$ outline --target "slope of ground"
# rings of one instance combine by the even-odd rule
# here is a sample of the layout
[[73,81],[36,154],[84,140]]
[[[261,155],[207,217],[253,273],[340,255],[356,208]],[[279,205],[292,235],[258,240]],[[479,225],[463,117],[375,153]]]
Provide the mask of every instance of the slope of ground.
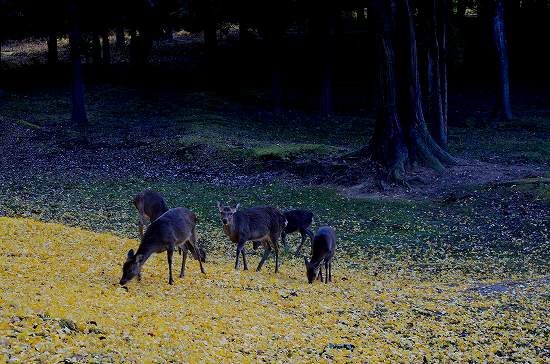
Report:
[[383,360],[405,360],[413,362],[441,360],[462,361],[520,361],[543,362],[549,359],[548,344],[550,309],[547,293],[550,286],[548,277],[526,276],[514,284],[494,282],[489,271],[467,275],[452,270],[433,276],[413,274],[402,259],[389,269],[373,274],[368,259],[339,256],[335,263],[333,285],[307,284],[300,261],[286,260],[276,276],[271,263],[261,272],[234,272],[229,257],[211,256],[203,277],[194,262],[190,262],[187,277],[177,280],[174,286],[168,286],[165,256],[155,256],[145,265],[143,281],[130,283],[127,290],[119,286],[120,267],[127,249],[135,246],[136,242],[108,234],[99,234],[55,224],[45,224],[33,220],[0,218],[0,289],[2,293],[0,315],[0,358],[7,361],[90,362],[207,361],[316,361],[323,359],[359,362]]

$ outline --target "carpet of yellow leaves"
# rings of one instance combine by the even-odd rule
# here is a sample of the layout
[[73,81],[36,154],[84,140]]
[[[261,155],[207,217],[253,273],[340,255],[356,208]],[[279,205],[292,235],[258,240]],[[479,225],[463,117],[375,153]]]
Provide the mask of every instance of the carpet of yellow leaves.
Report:
[[[442,361],[450,362],[517,361],[548,362],[550,356],[548,281],[534,278],[523,281],[520,289],[502,292],[484,292],[475,288],[481,283],[459,273],[440,275],[428,280],[413,275],[397,274],[395,269],[375,275],[369,273],[368,262],[346,262],[340,257],[333,266],[334,284],[307,284],[301,259],[286,257],[279,274],[275,276],[271,260],[262,272],[232,270],[233,261],[225,251],[213,256],[205,266],[206,276],[201,275],[195,261],[189,261],[186,277],[168,286],[165,254],[152,257],[146,264],[142,282],[132,281],[126,290],[118,285],[123,260],[128,249],[137,247],[137,241],[26,219],[0,218],[0,361],[148,362],[171,361],[177,362],[294,361],[316,362],[323,359],[350,362],[399,361],[403,362]],[[250,257],[251,268],[257,258]]]

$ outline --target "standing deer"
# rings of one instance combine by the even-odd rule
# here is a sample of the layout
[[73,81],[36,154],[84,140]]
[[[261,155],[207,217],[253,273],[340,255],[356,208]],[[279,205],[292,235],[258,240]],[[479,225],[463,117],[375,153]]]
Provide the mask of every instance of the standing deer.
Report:
[[[301,241],[297,249],[295,254],[299,255],[303,245],[309,235],[312,242],[313,240],[313,233],[310,228],[313,221],[313,213],[306,210],[297,209],[295,210],[285,211],[284,214],[286,219],[288,223],[281,235],[281,238],[283,241],[286,248],[288,244],[287,235],[299,231],[301,235]],[[254,241],[253,245],[253,249],[255,250],[262,243],[258,241]]]
[[[136,276],[140,279],[143,265],[152,254],[167,251],[169,271],[169,284],[173,284],[172,270],[173,254],[176,249],[181,249],[182,255],[182,264],[180,277],[184,277],[186,260],[189,245],[193,247],[196,252],[197,248],[197,242],[195,230],[197,218],[195,214],[190,210],[183,208],[175,208],[169,210],[151,223],[145,232],[138,249],[136,253],[132,250],[128,252],[127,259],[123,266],[123,275],[120,281],[121,286],[125,284]],[[205,273],[201,259],[197,259],[202,273]]]
[[151,223],[167,211],[168,211],[168,207],[164,199],[160,193],[152,190],[146,189],[133,198],[132,202],[138,212],[138,226],[140,238],[143,238],[143,233],[145,222],[145,217],[147,217]]
[[239,255],[242,254],[244,270],[248,270],[244,246],[247,241],[262,241],[264,248],[264,253],[260,262],[256,270],[260,271],[263,265],[270,255],[273,249],[275,252],[275,273],[278,272],[279,241],[281,234],[287,223],[283,213],[274,207],[264,206],[254,207],[238,211],[239,203],[234,208],[227,206],[222,206],[219,201],[217,205],[224,232],[233,243],[237,244],[236,254],[235,269],[238,269],[239,261]]
[[[138,212],[138,230],[141,238],[143,238],[143,233],[145,222],[145,217],[147,217],[151,223],[159,217],[169,210],[169,209],[164,199],[160,193],[152,190],[146,189],[133,198],[132,202]],[[201,259],[204,263],[206,260],[206,251],[199,245],[197,246],[198,250],[194,250],[195,246],[186,243],[187,249],[191,251],[195,259]],[[177,250],[182,254],[181,248]]]
[[325,284],[332,280],[331,271],[331,264],[335,251],[336,237],[334,229],[328,226],[320,227],[313,239],[312,246],[312,256],[309,262],[305,256],[304,258],[308,281],[310,284],[318,277],[323,280],[321,265],[324,262],[325,270]]

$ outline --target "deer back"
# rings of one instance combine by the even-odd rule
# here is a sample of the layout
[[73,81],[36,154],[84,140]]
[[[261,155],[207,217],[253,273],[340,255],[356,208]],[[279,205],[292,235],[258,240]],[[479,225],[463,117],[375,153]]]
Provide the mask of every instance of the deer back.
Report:
[[133,203],[137,210],[144,213],[152,222],[168,211],[168,207],[164,199],[161,194],[155,191],[151,190],[145,190],[137,195],[134,199]]
[[281,220],[286,221],[283,215],[275,208],[267,206],[259,206],[238,211],[234,215],[233,225],[231,230],[231,238],[239,238],[249,240],[258,240],[281,232]]
[[333,228],[328,226],[324,226],[319,228],[315,235],[313,239],[312,246],[312,255],[311,262],[315,263],[319,262],[324,259],[331,259],[334,254],[336,242],[336,237],[335,232]]

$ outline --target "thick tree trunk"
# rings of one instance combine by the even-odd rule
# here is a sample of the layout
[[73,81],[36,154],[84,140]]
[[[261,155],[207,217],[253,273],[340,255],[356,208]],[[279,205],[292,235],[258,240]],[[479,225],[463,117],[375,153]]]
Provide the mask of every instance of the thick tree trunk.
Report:
[[246,46],[250,41],[251,39],[251,35],[249,30],[249,26],[247,22],[245,20],[241,19],[239,23],[239,41],[242,46]]
[[131,27],[129,32],[130,36],[130,64],[135,65],[138,63],[138,39],[137,32],[135,28],[136,27]]
[[81,37],[80,22],[80,16],[76,2],[71,2],[69,5],[69,13],[71,21],[71,27],[69,35],[72,78],[72,90],[71,94],[72,108],[71,118],[73,123],[77,125],[80,133],[81,140],[87,143],[87,126],[88,122],[85,107],[84,84],[82,74],[82,68],[80,50]]
[[457,3],[456,10],[457,8],[457,16],[462,17],[464,17],[465,16],[469,0],[458,0]]
[[513,118],[510,97],[509,68],[508,49],[506,38],[504,20],[504,11],[503,0],[494,0],[492,18],[493,36],[496,54],[498,71],[498,85],[496,101],[495,115],[498,115],[505,120],[510,120]]
[[206,23],[204,31],[204,40],[205,46],[208,52],[213,52],[216,50],[217,46],[217,24],[215,19],[211,18],[209,18]]
[[408,153],[398,113],[397,96],[397,90],[396,59],[394,39],[395,34],[394,19],[395,0],[391,0],[391,4],[387,4],[385,0],[374,0],[376,14],[377,32],[376,39],[377,43],[379,96],[377,116],[374,133],[367,150],[371,158],[386,167],[389,171],[388,178],[393,181],[402,180],[405,170],[405,164],[408,159]]
[[116,46],[119,50],[124,48],[125,46],[125,37],[124,26],[122,25],[120,25],[116,27]]
[[319,46],[320,68],[321,72],[320,77],[320,114],[326,117],[333,114],[333,103],[332,80],[333,56],[335,52],[335,15],[330,7],[325,5],[320,9],[319,32]]
[[442,20],[441,12],[437,4],[442,2],[435,0],[431,0],[430,9],[430,22],[431,32],[430,39],[429,62],[431,62],[431,80],[429,80],[430,97],[429,120],[429,129],[433,138],[441,148],[447,149],[447,119],[446,115],[447,89],[446,69],[443,52],[443,48],[447,48],[444,34],[440,34],[444,31],[444,26],[439,24]]
[[48,35],[47,45],[48,47],[48,58],[47,60],[48,64],[52,65],[57,63],[58,59],[58,50],[57,39],[57,35],[55,31],[50,31]]
[[97,65],[101,63],[101,48],[100,37],[98,33],[93,31],[92,35],[91,52],[92,59],[92,63]]
[[444,170],[444,164],[451,164],[457,161],[434,141],[429,132],[423,114],[417,59],[417,51],[414,25],[409,6],[408,0],[375,0],[374,4],[378,16],[377,37],[378,48],[381,58],[379,62],[380,96],[378,116],[374,134],[368,149],[369,154],[373,159],[386,167],[389,172],[388,176],[390,180],[401,181],[406,164],[413,165],[418,162],[422,162],[437,170]]
[[165,39],[168,40],[173,40],[174,38],[174,34],[173,36],[174,30],[174,28],[170,21],[166,26],[165,33]]
[[102,40],[102,60],[103,64],[107,65],[110,64],[111,60],[110,42],[109,37],[109,33],[106,31],[104,31],[101,36]]
[[440,38],[439,45],[440,43],[440,77],[441,93],[443,117],[445,124],[445,141],[444,146],[440,144],[444,149],[447,149],[448,140],[447,139],[448,133],[447,129],[448,121],[448,89],[447,66],[448,57],[447,46],[447,29],[449,22],[450,11],[449,6],[449,0],[441,0],[441,17],[439,34]]

